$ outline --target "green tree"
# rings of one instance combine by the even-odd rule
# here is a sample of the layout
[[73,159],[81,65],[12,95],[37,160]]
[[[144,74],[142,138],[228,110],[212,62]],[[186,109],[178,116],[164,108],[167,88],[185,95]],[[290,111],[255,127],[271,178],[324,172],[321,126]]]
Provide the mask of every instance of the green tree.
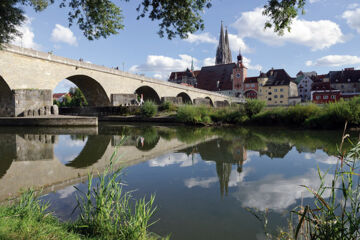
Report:
[[71,96],[71,99],[70,106],[77,107],[81,106],[79,107],[87,106],[88,104],[88,103],[84,95],[80,89],[78,88],[71,88],[69,92]]
[[[211,0],[142,0],[137,8],[138,14],[137,19],[147,17],[153,20],[160,21],[158,34],[162,37],[166,36],[171,39],[177,36],[183,38],[187,38],[189,33],[193,33],[204,28],[202,14],[205,9],[211,7]],[[82,31],[85,37],[91,40],[102,38],[106,38],[111,35],[116,34],[124,27],[122,9],[110,0],[58,0],[59,8],[67,8],[69,25],[77,24]],[[50,5],[55,3],[55,0],[0,0],[0,45],[11,41],[15,36],[20,34],[15,28],[25,21],[24,13],[20,6],[29,6],[33,7],[35,11],[43,11]],[[290,30],[291,21],[298,15],[299,10],[304,13],[305,0],[266,0],[264,14],[270,17],[270,21],[266,23],[265,27],[274,27],[275,32],[282,34],[284,29]],[[122,0],[126,2],[131,0]]]

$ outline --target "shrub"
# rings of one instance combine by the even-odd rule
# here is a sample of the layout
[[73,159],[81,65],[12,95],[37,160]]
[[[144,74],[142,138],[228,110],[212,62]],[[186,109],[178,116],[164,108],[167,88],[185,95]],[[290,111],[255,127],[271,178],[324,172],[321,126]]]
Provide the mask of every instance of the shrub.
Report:
[[177,106],[171,102],[167,101],[166,101],[162,103],[159,110],[162,111],[166,111],[170,112],[175,111],[177,110]]
[[148,117],[152,117],[156,115],[157,114],[157,110],[158,110],[157,106],[154,102],[150,101],[145,101],[145,102],[141,107],[141,115]]
[[263,101],[255,99],[249,99],[245,104],[245,110],[248,117],[251,118],[255,115],[262,111],[266,105],[267,104]]
[[178,108],[176,118],[182,122],[187,123],[197,124],[200,123],[208,124],[212,122],[211,119],[210,115],[212,111],[210,107],[201,106],[185,105]]

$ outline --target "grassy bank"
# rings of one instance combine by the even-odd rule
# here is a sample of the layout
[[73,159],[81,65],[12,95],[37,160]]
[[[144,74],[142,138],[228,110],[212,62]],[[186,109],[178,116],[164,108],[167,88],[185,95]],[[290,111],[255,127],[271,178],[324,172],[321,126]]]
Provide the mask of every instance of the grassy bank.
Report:
[[88,180],[88,188],[86,192],[82,192],[77,189],[77,205],[76,209],[80,212],[77,220],[73,222],[60,222],[49,210],[50,204],[41,201],[37,198],[34,190],[29,190],[23,193],[17,202],[0,206],[0,239],[27,239],[31,240],[46,239],[64,239],[68,240],[77,239],[97,239],[116,240],[120,239],[133,240],[162,239],[147,230],[154,223],[150,220],[156,209],[154,206],[154,197],[152,196],[147,200],[144,198],[137,200],[133,199],[129,192],[123,192],[121,183],[119,182],[120,174],[119,170],[113,171],[111,166],[96,179],[93,179],[93,175],[89,173]]
[[177,119],[182,122],[189,124],[202,124],[206,125],[227,124],[246,125],[269,126],[288,126],[313,129],[339,129],[347,121],[350,127],[357,127],[360,123],[360,98],[358,97],[347,101],[341,101],[325,104],[321,106],[312,104],[306,105],[300,105],[285,107],[265,108],[265,104],[258,100],[249,100],[246,104],[231,107],[221,108],[212,108],[204,106],[198,106],[188,105],[179,107],[177,111]]

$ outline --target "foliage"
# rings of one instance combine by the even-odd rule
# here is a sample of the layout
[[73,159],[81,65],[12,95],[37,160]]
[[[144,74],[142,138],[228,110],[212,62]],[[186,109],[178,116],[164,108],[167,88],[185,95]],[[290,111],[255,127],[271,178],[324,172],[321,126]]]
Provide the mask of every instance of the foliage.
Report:
[[30,189],[22,193],[18,202],[10,205],[0,206],[0,239],[23,239],[36,240],[59,239],[80,239],[80,237],[70,231],[66,224],[62,224],[51,214],[46,213],[49,206],[48,204],[38,200],[33,189]]
[[140,110],[142,115],[148,117],[152,117],[156,115],[158,110],[157,106],[154,102],[150,101],[145,101],[143,105],[142,105]]
[[180,106],[177,111],[177,116],[176,116],[178,120],[185,123],[196,124],[202,123],[203,124],[209,124],[212,122],[209,114],[211,110],[211,108],[209,107],[203,106],[183,105],[185,106]]
[[[137,7],[138,15],[137,19],[143,18],[147,17],[153,21],[160,21],[159,26],[160,29],[158,33],[161,38],[166,35],[168,39],[172,39],[178,36],[181,38],[187,38],[189,33],[193,33],[204,28],[204,23],[202,17],[204,10],[211,7],[211,0],[171,0],[167,1],[161,0],[142,0]],[[117,33],[124,28],[122,9],[110,0],[93,1],[77,0],[61,0],[58,7],[67,9],[69,27],[76,23],[87,39],[92,40],[102,38],[106,38]],[[33,7],[36,12],[45,10],[48,6],[54,4],[56,0],[2,0],[0,4],[0,45],[10,42],[14,36],[20,34],[16,28],[25,21],[25,17],[24,13],[21,9],[22,5]],[[268,2],[263,13],[270,17],[271,22],[267,22],[265,27],[272,27],[274,24],[274,31],[282,34],[285,28],[290,30],[290,25],[293,19],[297,16],[298,10],[304,11],[305,0],[267,0]],[[124,0],[127,2],[131,0]]]
[[137,201],[133,201],[129,192],[123,192],[122,185],[119,180],[121,176],[121,170],[113,170],[113,161],[118,153],[115,151],[111,158],[110,165],[99,177],[97,181],[93,179],[93,174],[88,174],[88,186],[86,192],[81,192],[78,188],[77,206],[80,210],[80,216],[74,227],[78,231],[86,236],[99,237],[103,239],[133,239],[135,240],[148,239],[148,227],[153,224],[149,222],[156,209],[153,205],[155,197],[151,196],[148,202],[143,198]]
[[263,101],[256,99],[248,99],[246,103],[245,104],[245,108],[246,114],[247,114],[249,118],[251,118],[255,115],[262,111],[266,105],[267,104]]
[[78,88],[70,88],[69,94],[66,94],[61,102],[59,101],[54,100],[54,104],[58,105],[60,107],[81,107],[89,105],[84,95],[80,89]]
[[165,111],[170,112],[175,111],[177,110],[177,106],[171,102],[167,101],[163,102],[160,106],[159,110],[161,111]]

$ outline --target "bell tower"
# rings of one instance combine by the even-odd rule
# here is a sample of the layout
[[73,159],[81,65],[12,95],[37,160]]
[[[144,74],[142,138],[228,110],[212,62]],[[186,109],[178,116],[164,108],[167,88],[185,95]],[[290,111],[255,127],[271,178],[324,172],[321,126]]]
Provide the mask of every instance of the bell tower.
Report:
[[237,62],[236,66],[233,70],[233,90],[244,91],[244,82],[247,76],[247,69],[244,65],[243,62],[243,58],[241,54],[241,51],[239,51],[239,53],[237,57]]

